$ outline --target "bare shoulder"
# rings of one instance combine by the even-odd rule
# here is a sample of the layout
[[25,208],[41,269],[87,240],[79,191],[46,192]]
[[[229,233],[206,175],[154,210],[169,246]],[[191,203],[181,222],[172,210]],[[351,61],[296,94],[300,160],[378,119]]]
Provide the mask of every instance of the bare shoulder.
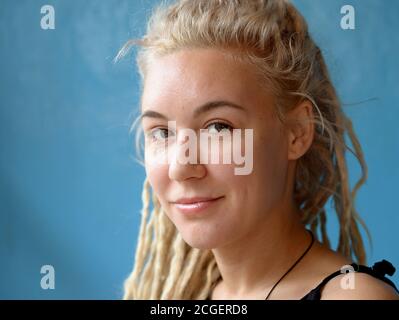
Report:
[[328,300],[399,300],[399,296],[393,287],[383,281],[365,273],[353,272],[354,273],[343,274],[335,277],[326,284],[322,292],[321,299]]
[[[328,300],[375,300],[379,299],[388,300],[398,300],[399,296],[393,287],[381,280],[366,273],[358,272],[345,273],[343,270],[342,274],[336,276],[326,283],[321,293],[321,299]],[[322,279],[331,274],[347,266],[353,262],[336,251],[330,249],[319,243],[316,244],[314,255],[314,260],[313,260],[321,272],[318,277]]]

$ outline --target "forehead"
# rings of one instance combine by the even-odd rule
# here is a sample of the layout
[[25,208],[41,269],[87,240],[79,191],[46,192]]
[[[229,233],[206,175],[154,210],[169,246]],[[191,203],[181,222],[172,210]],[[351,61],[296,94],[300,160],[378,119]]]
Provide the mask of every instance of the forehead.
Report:
[[196,106],[209,100],[225,99],[246,105],[270,98],[270,94],[267,94],[265,88],[261,83],[253,65],[230,57],[220,50],[214,49],[185,49],[164,56],[156,57],[150,60],[145,78],[142,99],[142,106],[143,110],[170,103],[183,105],[195,103]]

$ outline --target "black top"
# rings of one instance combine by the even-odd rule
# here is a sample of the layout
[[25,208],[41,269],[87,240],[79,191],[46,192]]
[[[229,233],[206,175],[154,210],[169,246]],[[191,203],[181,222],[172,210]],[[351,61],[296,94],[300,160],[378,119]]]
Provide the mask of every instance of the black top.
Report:
[[[335,272],[331,274],[322,280],[318,286],[313,289],[303,297],[299,300],[320,300],[322,290],[328,281],[335,277],[345,273],[352,272],[357,272],[366,273],[376,278],[381,280],[390,285],[399,293],[399,292],[394,283],[385,276],[385,274],[392,276],[395,272],[395,268],[389,261],[385,260],[381,260],[381,261],[374,263],[373,267],[370,267],[353,263],[350,266],[354,269],[348,268],[343,269]],[[210,299],[209,295],[206,300]]]
[[390,285],[399,293],[399,292],[394,283],[385,276],[385,274],[392,276],[395,272],[395,267],[391,263],[386,260],[381,260],[381,261],[374,263],[373,267],[370,267],[353,263],[349,266],[352,266],[353,270],[348,268],[344,270],[339,270],[331,274],[321,281],[321,283],[302,298],[300,300],[320,300],[322,290],[325,285],[329,281],[333,278],[344,273],[353,272],[359,272],[366,273]]

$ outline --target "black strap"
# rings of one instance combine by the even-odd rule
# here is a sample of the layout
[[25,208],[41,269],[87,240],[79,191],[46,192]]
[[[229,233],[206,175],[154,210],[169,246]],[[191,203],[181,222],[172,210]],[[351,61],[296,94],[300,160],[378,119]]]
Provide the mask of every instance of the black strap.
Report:
[[[366,273],[379,279],[390,285],[399,293],[398,289],[393,282],[389,279],[385,277],[385,273],[391,276],[395,273],[395,268],[389,261],[385,260],[380,260],[382,261],[376,262],[370,269],[370,267],[353,263],[349,266],[352,266],[354,272],[359,272]],[[320,284],[301,299],[302,300],[320,300],[321,296],[321,292],[323,288],[329,280],[344,273],[340,270],[331,274],[324,279]],[[346,270],[351,271],[349,268]]]

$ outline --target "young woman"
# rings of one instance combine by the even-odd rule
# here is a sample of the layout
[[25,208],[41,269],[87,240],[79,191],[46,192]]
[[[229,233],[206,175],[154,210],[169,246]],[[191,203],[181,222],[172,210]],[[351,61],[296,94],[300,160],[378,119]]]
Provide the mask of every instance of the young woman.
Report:
[[[369,268],[364,265],[366,258],[358,223],[362,223],[354,206],[356,192],[366,179],[366,165],[350,120],[344,114],[328,73],[321,51],[311,38],[305,20],[287,0],[182,0],[171,4],[159,6],[150,19],[146,35],[141,40],[130,40],[120,52],[122,57],[132,45],[141,45],[137,60],[143,83],[140,123],[145,135],[145,167],[147,178],[144,184],[143,199],[144,205],[133,271],[125,283],[124,299],[398,299],[396,287],[384,275],[394,273],[394,267],[385,260]],[[245,151],[251,152],[253,165],[249,174],[237,175],[236,164],[169,161],[166,151],[177,154],[187,140],[179,135],[185,128],[198,132],[205,130],[211,135],[232,132],[237,129],[252,129],[252,144],[242,144]],[[345,133],[349,136],[362,169],[362,177],[350,191],[345,155],[348,148],[344,139]],[[336,251],[331,249],[326,229],[326,203],[331,199],[339,221],[339,243]],[[175,121],[177,130],[171,130],[168,121]],[[199,153],[209,151],[197,146]]]

